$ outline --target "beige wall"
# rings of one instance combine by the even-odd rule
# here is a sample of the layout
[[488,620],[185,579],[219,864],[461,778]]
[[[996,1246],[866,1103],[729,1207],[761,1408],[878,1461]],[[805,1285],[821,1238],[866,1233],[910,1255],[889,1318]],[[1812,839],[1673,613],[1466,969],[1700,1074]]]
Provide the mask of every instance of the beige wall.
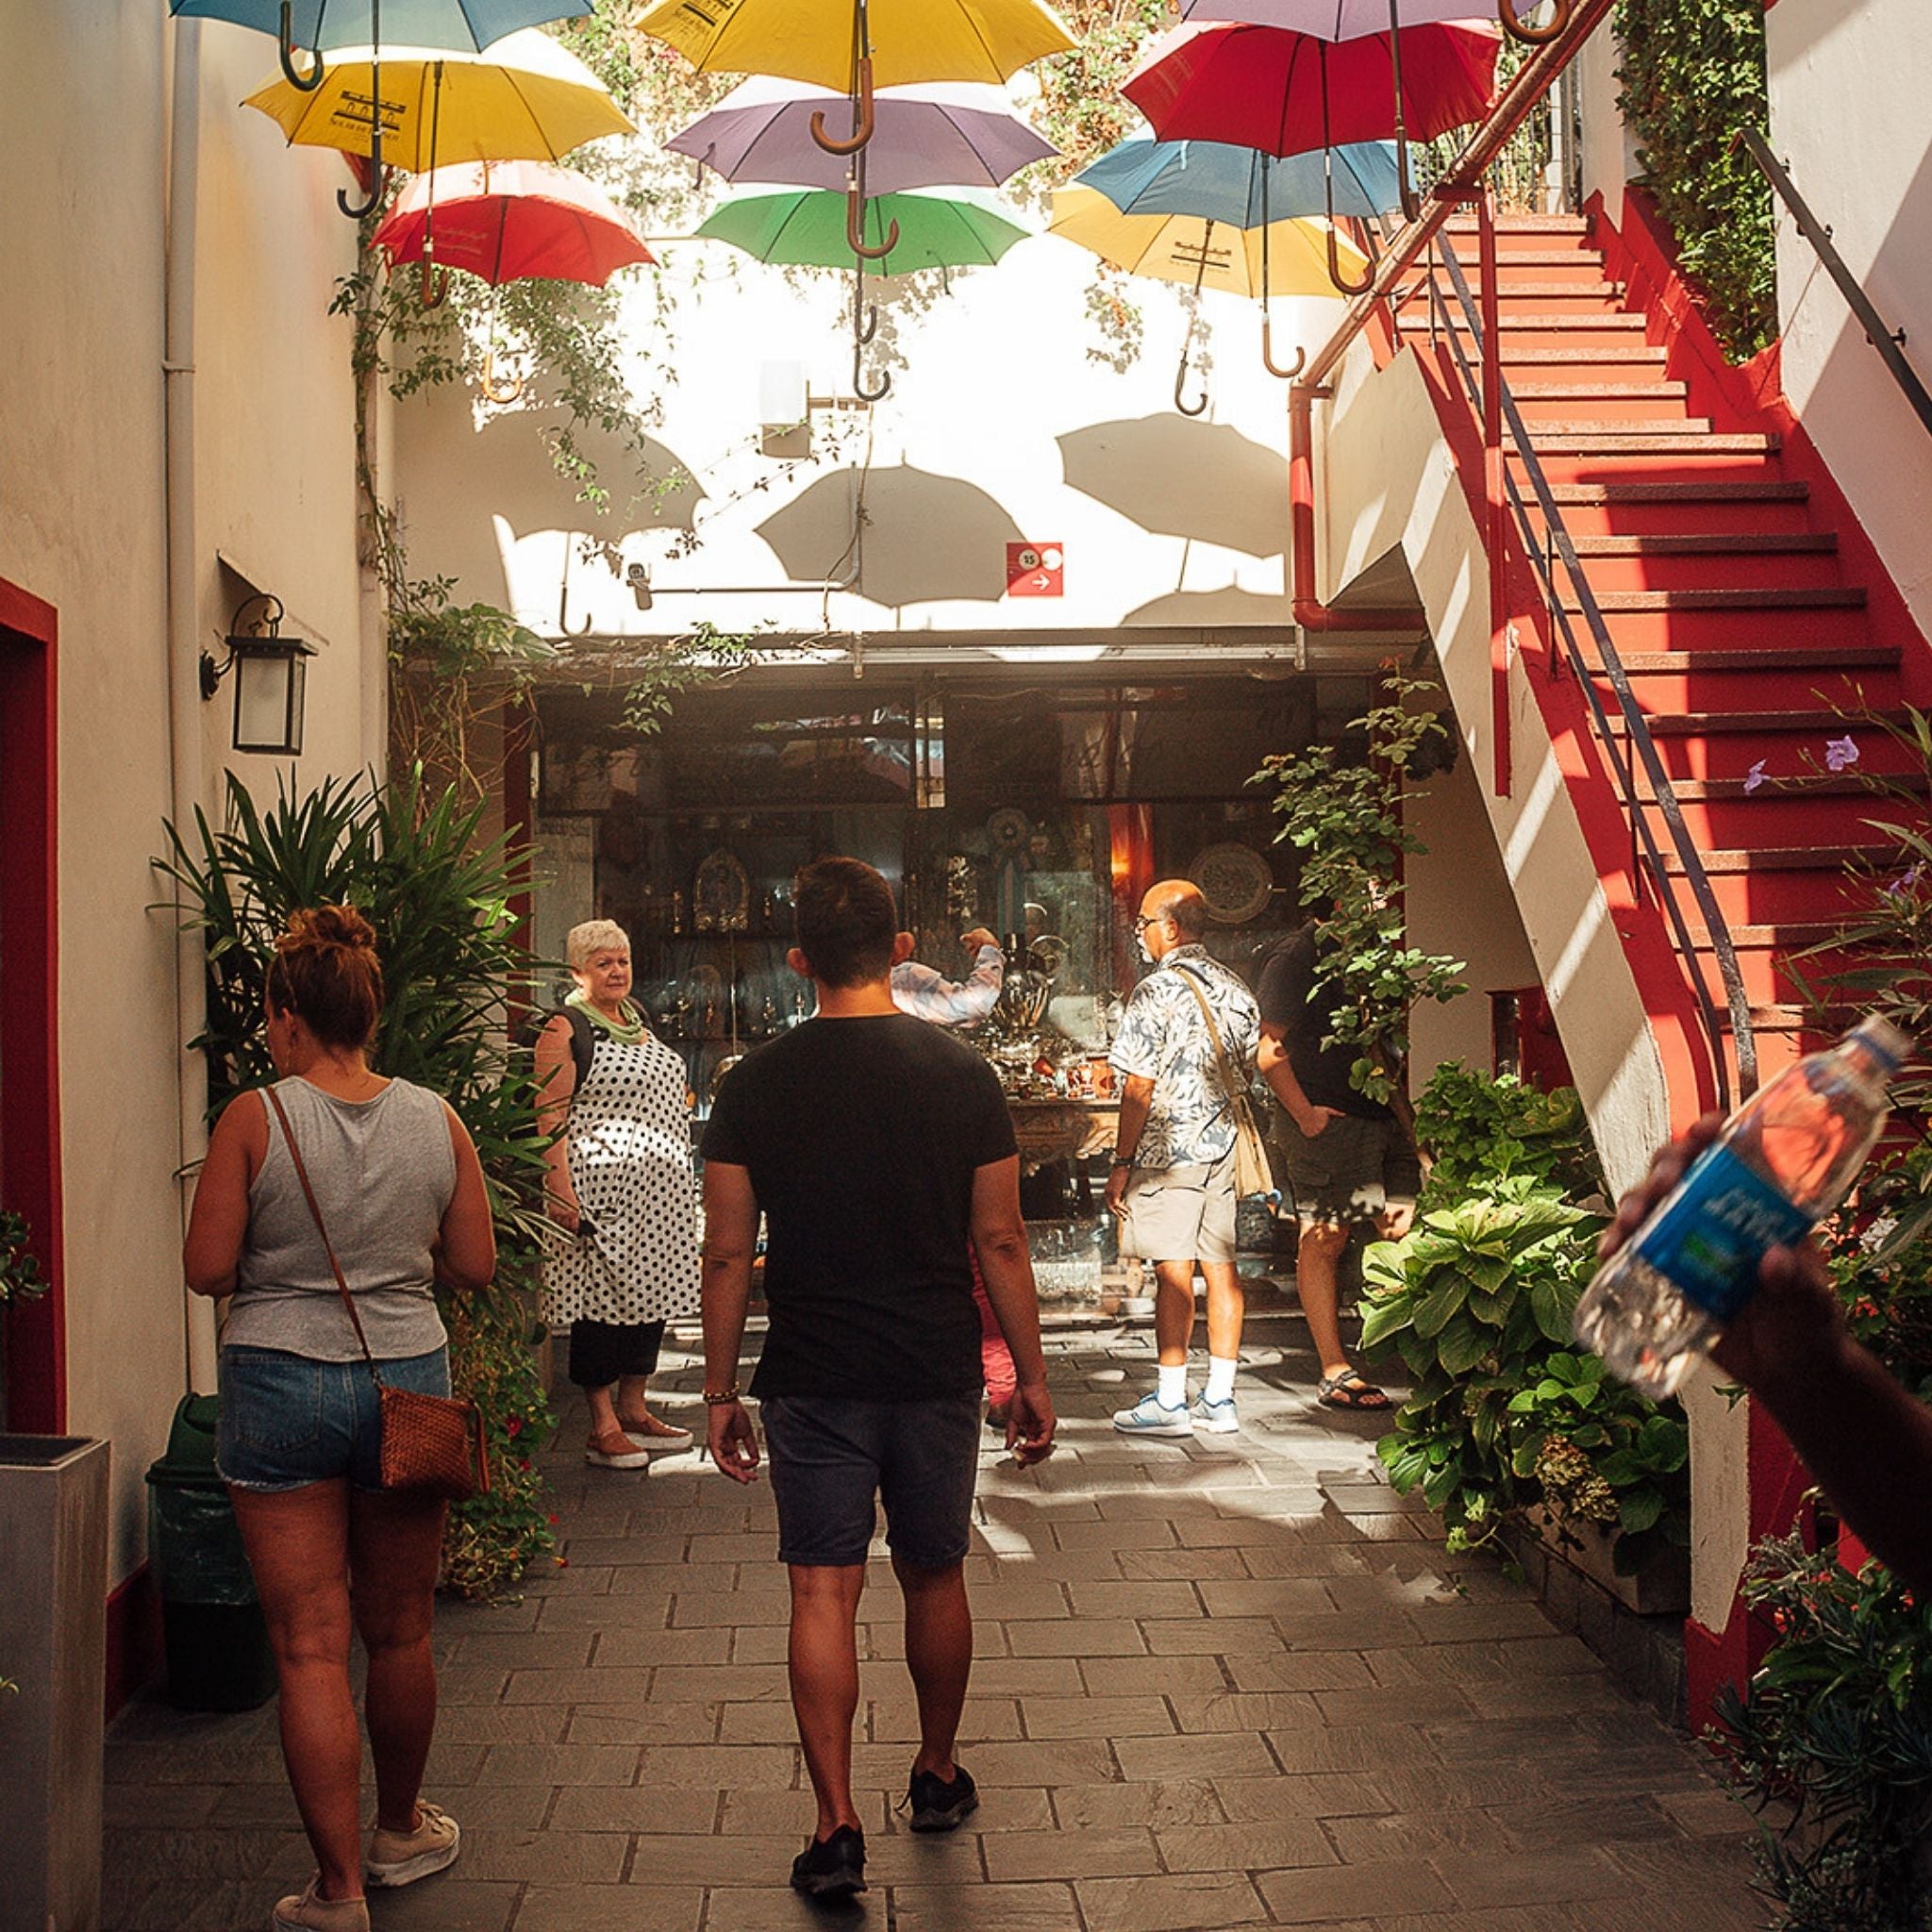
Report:
[[[142,1469],[158,1450],[187,1374],[187,1316],[179,1272],[181,1135],[175,938],[149,867],[177,791],[170,745],[163,350],[171,29],[162,8],[0,1],[0,125],[6,128],[9,188],[0,209],[0,573],[58,609],[61,1022],[69,1425],[114,1441],[113,1576],[138,1563],[143,1537]],[[219,25],[204,30],[194,533],[197,641],[218,650],[233,590],[215,562],[220,549],[289,603],[292,625],[328,641],[310,672],[306,783],[325,770],[354,770],[378,750],[367,741],[344,327],[325,315],[333,277],[349,264],[350,232],[331,206],[336,164],[284,153],[275,131],[234,105],[275,61],[267,40]],[[226,687],[191,724],[185,796],[214,803],[233,700]],[[232,760],[254,787],[273,789],[270,760]]]
[[[1905,352],[1925,385],[1932,386],[1932,44],[1918,0],[1784,0],[1766,15],[1773,146],[1853,274],[1889,325],[1907,330]],[[1872,537],[1922,628],[1932,629],[1932,554],[1924,536],[1932,509],[1932,441],[1791,219],[1779,211],[1777,276],[1785,391]]]

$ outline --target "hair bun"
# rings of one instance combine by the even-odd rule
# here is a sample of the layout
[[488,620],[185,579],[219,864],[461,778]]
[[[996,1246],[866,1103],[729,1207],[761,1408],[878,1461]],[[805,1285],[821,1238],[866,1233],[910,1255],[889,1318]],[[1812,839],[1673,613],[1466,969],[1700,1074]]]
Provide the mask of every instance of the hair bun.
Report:
[[355,951],[375,951],[375,940],[374,928],[358,909],[348,905],[325,905],[291,912],[286,933],[280,943],[283,949],[301,946],[340,946]]

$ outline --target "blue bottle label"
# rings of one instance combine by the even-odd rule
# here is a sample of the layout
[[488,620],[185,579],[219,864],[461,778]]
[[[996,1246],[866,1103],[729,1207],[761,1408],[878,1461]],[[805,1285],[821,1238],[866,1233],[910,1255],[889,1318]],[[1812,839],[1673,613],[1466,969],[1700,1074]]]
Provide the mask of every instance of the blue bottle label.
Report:
[[1637,1257],[1674,1284],[1685,1296],[1721,1321],[1728,1320],[1756,1289],[1757,1261],[1770,1247],[1796,1242],[1809,1228],[1812,1219],[1721,1142],[1707,1149],[1690,1168],[1660,1217],[1638,1239]]

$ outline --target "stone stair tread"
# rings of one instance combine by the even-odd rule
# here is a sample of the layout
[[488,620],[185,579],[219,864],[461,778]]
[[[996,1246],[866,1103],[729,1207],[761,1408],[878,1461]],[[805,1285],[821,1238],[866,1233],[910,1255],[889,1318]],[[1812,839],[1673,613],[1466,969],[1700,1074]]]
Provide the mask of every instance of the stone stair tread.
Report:
[[[1868,600],[1863,587],[1771,588],[1754,586],[1665,590],[1597,591],[1596,605],[1606,612],[1754,610],[1758,609],[1862,609]],[[1582,604],[1574,591],[1566,587],[1562,602],[1566,609],[1579,609]]]
[[1689,387],[1684,381],[1663,380],[1650,383],[1587,381],[1570,382],[1509,382],[1510,392],[1519,400],[1556,400],[1565,398],[1599,400],[1660,401],[1684,400]]
[[[1731,734],[1751,731],[1769,737],[1799,732],[1842,736],[1855,727],[1842,712],[1835,710],[1754,709],[1749,710],[1652,714],[1645,719],[1652,736],[1684,737],[1714,733]],[[1908,725],[1908,713],[1901,707],[1876,709],[1858,722]],[[1613,735],[1624,735],[1625,727],[1621,715],[1613,712],[1608,720]]]
[[[1510,299],[1541,298],[1568,300],[1587,297],[1595,300],[1620,300],[1624,292],[1624,284],[1606,279],[1566,281],[1530,278],[1514,279],[1506,273],[1499,284],[1499,295]],[[1588,265],[1589,257],[1579,257],[1578,266]],[[1517,258],[1506,257],[1501,258],[1506,267]],[[1416,290],[1412,289],[1408,299],[1420,299]]]
[[1832,553],[1838,548],[1835,532],[1783,532],[1738,531],[1703,534],[1587,535],[1572,537],[1577,557],[1658,557],[1739,554]]
[[1676,480],[1650,482],[1553,483],[1551,495],[1558,505],[1597,506],[1702,502],[1801,502],[1808,499],[1808,485],[1801,480],[1740,478],[1714,478],[1708,481]]
[[[1894,845],[1866,843],[1790,847],[1764,847],[1703,850],[1698,856],[1706,874],[1730,875],[1757,872],[1822,870],[1841,871],[1854,864],[1885,860],[1896,855]],[[1665,872],[1681,874],[1686,870],[1683,858],[1668,849],[1663,855]]]
[[1667,366],[1667,353],[1662,347],[1645,342],[1607,344],[1591,348],[1505,343],[1503,358],[1505,365],[1549,367],[1591,363]]
[[[1821,646],[1806,644],[1789,647],[1724,649],[1687,649],[1618,653],[1620,661],[1625,672],[1636,675],[1735,671],[1759,673],[1814,670],[1826,673],[1854,669],[1895,668],[1902,659],[1899,647],[1881,645]],[[1603,666],[1593,663],[1591,668],[1602,675]]]
[[[1756,950],[1793,948],[1811,945],[1831,938],[1841,929],[1839,921],[1791,921],[1764,924],[1737,924],[1725,928],[1734,947]],[[1708,950],[1713,944],[1709,928],[1690,924],[1687,929],[1693,946]]]
[[[1556,214],[1507,213],[1496,217],[1495,229],[1499,235],[1537,233],[1588,233],[1590,221],[1587,215]],[[1444,231],[1452,235],[1477,234],[1479,225],[1474,217],[1453,217],[1444,224]]]
[[1531,442],[1537,449],[1581,454],[1618,455],[1703,454],[1711,455],[1774,455],[1781,446],[1778,436],[1761,432],[1646,434],[1641,427],[1617,431],[1570,432],[1532,422],[1529,426]]
[[1655,418],[1608,419],[1600,417],[1532,419],[1527,425],[1533,438],[1545,435],[1616,435],[1652,437],[1703,436],[1713,433],[1709,417],[1674,416]]

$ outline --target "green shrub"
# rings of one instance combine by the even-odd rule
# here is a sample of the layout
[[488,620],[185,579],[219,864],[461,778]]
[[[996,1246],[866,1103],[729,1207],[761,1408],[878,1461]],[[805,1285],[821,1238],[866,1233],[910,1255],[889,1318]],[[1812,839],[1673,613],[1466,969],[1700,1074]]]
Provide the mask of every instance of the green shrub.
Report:
[[1604,1194],[1605,1185],[1580,1100],[1574,1087],[1546,1092],[1511,1075],[1493,1076],[1451,1062],[1439,1067],[1416,1106],[1416,1135],[1432,1163],[1420,1206],[1424,1209],[1449,1205],[1506,1175],[1527,1174],[1582,1202]]

